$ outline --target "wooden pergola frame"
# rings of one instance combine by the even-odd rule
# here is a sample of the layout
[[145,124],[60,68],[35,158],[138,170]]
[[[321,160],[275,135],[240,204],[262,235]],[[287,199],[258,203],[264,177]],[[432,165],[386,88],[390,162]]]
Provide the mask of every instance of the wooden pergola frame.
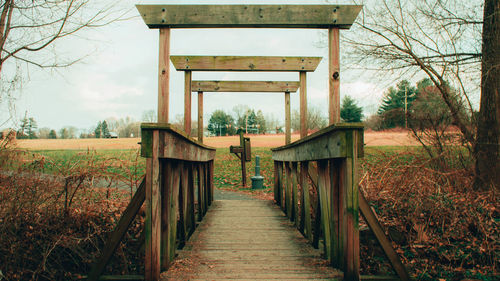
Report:
[[[177,71],[185,71],[184,106],[184,130],[189,135],[191,131],[191,92],[198,92],[198,124],[203,124],[203,92],[285,92],[285,121],[286,133],[285,142],[290,144],[291,138],[290,109],[290,92],[295,92],[300,87],[300,136],[304,138],[307,134],[307,103],[306,72],[310,72],[315,71],[322,57],[287,57],[265,56],[171,56],[171,60]],[[282,72],[299,72],[299,82],[287,81],[277,82],[279,81],[195,81],[193,84],[192,77],[192,71],[259,71]],[[202,126],[198,125],[198,140],[202,142],[203,138]]]
[[[137,5],[138,10],[148,27],[159,29],[158,103],[158,123],[168,123],[169,106],[170,54],[170,29],[175,28],[315,28],[328,29],[329,54],[328,58],[329,66],[329,89],[328,93],[329,113],[329,123],[333,124],[340,121],[340,104],[339,29],[349,29],[363,6],[357,5]],[[153,130],[151,147],[152,151],[151,157],[147,159],[145,194],[147,208],[146,213],[146,229],[151,239],[146,239],[146,255],[145,280],[158,280],[160,271],[160,234],[162,197],[159,192],[162,166],[160,160],[163,131],[172,129],[155,126]],[[191,107],[191,86],[192,71],[201,69],[194,66],[192,60],[183,62],[186,67],[185,93],[185,108]],[[268,58],[264,61],[254,62],[239,65],[242,67],[228,71],[255,71],[258,67],[264,71],[271,71],[264,66],[269,63]],[[353,268],[345,273],[344,278],[351,280],[359,280],[359,259],[355,259]],[[298,61],[298,69],[292,71],[300,71],[300,81],[305,94],[305,83],[307,64],[299,65],[304,61]],[[190,129],[190,115],[185,111],[185,128],[188,133]],[[171,256],[161,260],[164,269],[168,267]],[[306,110],[301,110],[301,120],[305,120],[307,115]],[[301,94],[301,105],[306,105],[306,96]],[[306,136],[305,126],[301,126],[301,137]],[[214,65],[204,64],[200,61],[199,66],[214,68]],[[217,57],[213,57],[214,62],[224,64],[223,60],[217,61]],[[167,184],[167,191],[175,197]],[[357,191],[353,196],[357,199]],[[356,190],[358,184],[353,184]]]
[[198,93],[198,141],[203,142],[203,94],[207,92],[254,92],[277,93],[284,93],[285,101],[285,143],[288,144],[291,142],[291,118],[290,93],[296,92],[300,86],[300,82],[290,81],[192,81],[191,86],[191,90]]
[[159,59],[158,102],[158,122],[168,123],[169,103],[169,85],[170,71],[169,67],[170,53],[170,29],[175,28],[315,28],[328,29],[329,57],[329,90],[328,94],[329,106],[329,123],[333,124],[340,121],[340,77],[339,30],[350,28],[363,6],[359,5],[137,5],[138,11],[149,28],[159,28]]

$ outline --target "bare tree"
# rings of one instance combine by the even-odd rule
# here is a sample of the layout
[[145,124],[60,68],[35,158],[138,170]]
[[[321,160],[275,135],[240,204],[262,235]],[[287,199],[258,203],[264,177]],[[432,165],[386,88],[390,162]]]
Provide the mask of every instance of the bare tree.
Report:
[[[34,66],[42,68],[53,68],[70,66],[83,58],[67,56],[59,51],[55,43],[72,36],[76,36],[86,29],[100,27],[121,19],[125,19],[127,11],[118,5],[116,0],[101,1],[81,0],[29,0],[25,1],[5,0],[0,2],[0,78],[1,82],[0,103],[10,102],[15,98],[11,92],[22,86],[24,70],[28,66]],[[4,72],[7,62],[9,62],[9,76]]]
[[[398,0],[383,0],[366,6],[362,15],[352,31],[345,33],[344,42],[348,45],[346,49],[351,59],[354,59],[356,64],[374,66],[372,69],[391,72],[400,76],[411,77],[424,74],[431,80],[449,109],[454,124],[458,127],[474,159],[484,161],[477,157],[481,152],[482,146],[477,146],[478,142],[473,104],[471,98],[481,77],[482,41],[485,35],[481,34],[483,22],[482,9],[484,1],[438,0],[406,1]],[[498,27],[495,34],[489,37],[494,46],[486,47],[490,49],[495,46],[497,55],[491,61],[498,63]],[[493,0],[490,6],[494,5],[490,21],[498,26],[498,2]],[[498,153],[488,154],[488,163],[499,163]],[[498,107],[498,98],[497,103],[489,108],[481,108],[480,116],[485,116],[483,110],[497,112],[493,107]],[[483,59],[483,74],[495,69],[498,77],[498,66],[485,68]],[[498,132],[498,122],[493,122],[491,130]],[[461,105],[464,101],[468,110],[464,112]],[[498,96],[498,78],[492,78],[496,80],[497,98]],[[483,87],[482,97],[489,94],[485,92]],[[498,140],[495,146],[498,152]],[[483,125],[485,120],[479,120]],[[489,173],[495,173],[493,168]],[[455,92],[459,97],[455,98]]]

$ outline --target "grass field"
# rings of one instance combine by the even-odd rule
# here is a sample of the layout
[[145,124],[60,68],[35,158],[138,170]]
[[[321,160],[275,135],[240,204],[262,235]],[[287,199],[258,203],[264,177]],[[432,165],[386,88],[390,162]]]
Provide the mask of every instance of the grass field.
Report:
[[[17,140],[16,144],[19,148],[33,150],[82,150],[89,149],[102,150],[125,149],[139,149],[140,138],[123,138],[121,139],[47,139],[25,140]],[[364,133],[365,143],[368,146],[408,146],[419,145],[411,136],[409,132],[405,131],[395,131],[379,132],[367,131]],[[284,139],[284,135],[249,135],[251,141],[252,147],[277,147],[285,144]],[[227,148],[231,145],[239,145],[239,136],[224,136],[222,137],[211,137],[203,139],[205,144],[218,148]],[[296,140],[300,137],[296,134],[292,134],[292,141]]]

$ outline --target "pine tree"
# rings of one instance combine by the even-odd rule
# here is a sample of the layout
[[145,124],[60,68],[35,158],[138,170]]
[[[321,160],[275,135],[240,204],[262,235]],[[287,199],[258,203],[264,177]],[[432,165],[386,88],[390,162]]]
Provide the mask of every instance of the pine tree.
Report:
[[50,139],[57,139],[57,135],[55,130],[51,129],[53,130],[50,130],[48,137]]
[[342,107],[341,105],[340,113],[341,119],[345,122],[360,122],[363,117],[362,108],[357,105],[354,99],[353,99],[349,96],[345,96],[342,102]]
[[386,93],[382,101],[382,105],[378,108],[378,114],[382,119],[382,127],[384,128],[405,127],[405,103],[406,105],[406,110],[410,109],[412,103],[416,96],[416,88],[410,85],[410,81],[404,80],[399,82],[396,86],[396,88],[390,87]]

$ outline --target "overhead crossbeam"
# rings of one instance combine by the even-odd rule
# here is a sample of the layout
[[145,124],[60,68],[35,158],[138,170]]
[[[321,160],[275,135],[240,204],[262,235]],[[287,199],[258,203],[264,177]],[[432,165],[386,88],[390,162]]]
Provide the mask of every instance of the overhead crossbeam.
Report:
[[295,72],[299,71],[310,72],[315,71],[322,58],[320,57],[289,57],[267,56],[171,56],[170,58],[176,70],[181,71],[259,71],[282,72]]
[[145,23],[151,28],[160,28],[164,27],[177,28],[333,28],[348,29],[353,23],[363,6],[357,5],[136,5]]
[[192,92],[272,92],[277,93],[292,92],[296,92],[300,86],[300,82],[290,81],[192,81],[191,88]]

